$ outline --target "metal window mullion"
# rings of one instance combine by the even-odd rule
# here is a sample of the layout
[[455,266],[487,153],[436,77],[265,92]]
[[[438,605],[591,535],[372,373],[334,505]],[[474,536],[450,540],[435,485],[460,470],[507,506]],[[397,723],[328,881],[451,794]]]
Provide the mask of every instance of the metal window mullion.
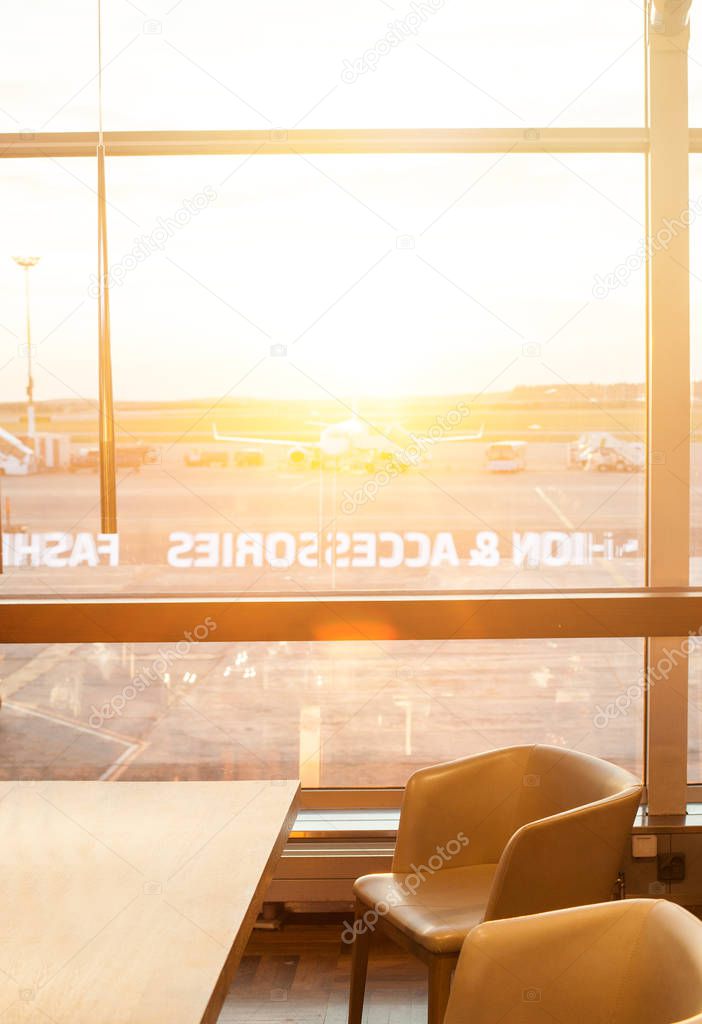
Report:
[[[688,28],[671,37],[650,27],[647,42],[647,116],[649,132],[647,219],[648,308],[648,358],[647,585],[654,587],[687,586],[689,578],[690,500],[690,433],[689,242],[685,214],[689,204],[687,61]],[[648,639],[646,673],[648,682],[647,729],[649,812],[653,814],[683,814],[686,803],[687,771],[687,661],[683,636],[661,636]]]
[[453,594],[359,595],[320,594],[301,597],[280,595],[200,597],[24,598],[0,600],[0,643],[72,643],[119,642],[171,643],[189,639],[197,625],[211,621],[206,637],[220,642],[268,642],[351,641],[380,643],[420,640],[663,637],[680,636],[697,629],[702,619],[702,591],[638,591],[514,592]]
[[[200,130],[188,131],[129,131],[104,133],[106,153],[109,157],[130,156],[224,155],[372,154],[569,153],[645,153],[648,147],[648,134],[645,128],[620,127],[572,128],[536,127],[532,128],[470,129],[313,129],[225,131]],[[0,133],[0,158],[44,158],[91,157],[95,154],[98,138],[97,133],[85,132],[59,133]]]

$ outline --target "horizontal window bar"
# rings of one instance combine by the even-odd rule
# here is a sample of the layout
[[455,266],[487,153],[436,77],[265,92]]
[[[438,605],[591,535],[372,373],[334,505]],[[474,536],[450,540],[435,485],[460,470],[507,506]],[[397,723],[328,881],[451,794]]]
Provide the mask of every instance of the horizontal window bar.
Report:
[[702,624],[702,590],[643,590],[550,592],[546,594],[494,592],[430,595],[366,595],[308,594],[301,598],[288,596],[171,598],[92,598],[6,599],[0,603],[1,643],[179,642],[209,617],[216,625],[214,640],[228,642],[315,641],[361,641],[607,637],[674,637],[698,632]]
[[300,810],[291,833],[291,840],[307,845],[311,842],[320,841],[352,842],[371,838],[389,840],[394,839],[398,828],[402,791],[398,789],[396,803],[393,809],[380,810],[368,808],[366,809]]
[[404,788],[358,788],[354,789],[344,788],[303,788],[300,792],[300,810],[320,813],[329,811],[348,812],[360,810],[365,813],[391,810],[395,812],[401,807]]
[[[297,152],[309,154],[438,153],[533,153],[558,152],[645,153],[648,147],[648,132],[642,128],[531,128],[527,129],[476,129],[288,130],[280,129],[253,131],[153,131],[106,132],[103,139],[109,156],[224,154],[288,154]],[[97,133],[0,133],[0,158],[94,156],[98,139]]]

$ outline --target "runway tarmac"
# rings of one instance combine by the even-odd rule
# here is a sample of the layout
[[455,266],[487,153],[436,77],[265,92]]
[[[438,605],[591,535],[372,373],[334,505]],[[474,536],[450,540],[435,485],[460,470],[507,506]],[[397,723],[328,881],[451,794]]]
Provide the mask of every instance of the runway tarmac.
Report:
[[215,779],[301,776],[304,786],[397,786],[418,766],[499,746],[539,740],[600,754],[639,772],[643,752],[642,699],[633,699],[622,714],[611,717],[606,708],[640,679],[642,648],[641,640],[417,643],[196,645],[186,656],[169,656],[175,647],[116,645],[55,646],[44,649],[2,648],[3,705],[0,714],[0,778]]
[[[0,776],[6,778],[237,778],[300,775],[307,786],[395,786],[423,764],[510,743],[544,741],[591,751],[640,772],[643,752],[642,640],[554,640],[550,641],[457,641],[446,643],[195,644],[183,655],[158,645],[3,646],[0,650]],[[384,482],[372,499],[367,497],[369,474],[295,469],[275,461],[258,468],[201,469],[184,465],[185,445],[166,450],[161,461],[136,473],[122,471],[119,487],[119,564],[110,565],[109,544],[90,566],[84,540],[75,565],[30,565],[34,535],[98,536],[98,479],[94,473],[40,475],[1,481],[13,524],[24,524],[25,564],[5,566],[3,593],[153,592],[186,593],[320,589],[412,589],[642,585],[643,577],[644,475],[571,471],[565,467],[565,445],[531,445],[525,473],[488,474],[477,444]],[[701,655],[692,654],[690,726],[692,776],[702,780]],[[311,538],[331,534],[336,558],[317,557]],[[341,533],[351,538],[344,554],[334,542]],[[270,558],[287,559],[292,553],[292,565],[270,565]],[[344,511],[345,494],[355,501],[353,511]],[[46,555],[45,540],[34,549]]]
[[[190,591],[289,590],[298,584],[318,589],[377,589],[641,585],[643,581],[644,478],[641,473],[604,473],[567,470],[564,444],[531,445],[526,472],[490,474],[483,465],[484,445],[467,445],[400,474],[297,469],[278,459],[256,468],[189,467],[184,464],[185,445],[164,449],[160,463],[121,472],[118,487],[119,550],[105,542],[92,559],[81,546],[73,552],[76,536],[88,533],[96,548],[99,531],[98,476],[93,472],[45,474],[4,479],[2,492],[9,501],[10,527],[23,525],[27,536],[6,539],[6,591],[37,592],[48,578],[59,590],[137,591],[179,588]],[[45,534],[68,534],[57,553],[56,538],[46,542]],[[54,554],[41,554],[46,543]]]

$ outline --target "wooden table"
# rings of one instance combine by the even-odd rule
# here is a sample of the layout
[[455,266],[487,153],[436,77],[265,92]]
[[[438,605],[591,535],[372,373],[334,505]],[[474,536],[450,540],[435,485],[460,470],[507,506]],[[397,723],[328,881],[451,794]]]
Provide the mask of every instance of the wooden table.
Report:
[[0,1021],[4,1024],[209,1024],[216,1020],[293,821],[299,783],[288,781],[264,782],[36,782],[0,782]]

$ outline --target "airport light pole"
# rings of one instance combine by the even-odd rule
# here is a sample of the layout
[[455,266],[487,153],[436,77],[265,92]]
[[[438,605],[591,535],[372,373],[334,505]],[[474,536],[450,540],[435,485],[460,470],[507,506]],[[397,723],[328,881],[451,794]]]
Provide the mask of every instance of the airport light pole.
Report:
[[28,375],[27,390],[27,431],[30,441],[30,446],[36,453],[36,428],[34,402],[34,387],[32,367],[31,332],[29,271],[39,262],[40,256],[30,257],[13,257],[16,264],[24,269],[25,285],[26,342]]

